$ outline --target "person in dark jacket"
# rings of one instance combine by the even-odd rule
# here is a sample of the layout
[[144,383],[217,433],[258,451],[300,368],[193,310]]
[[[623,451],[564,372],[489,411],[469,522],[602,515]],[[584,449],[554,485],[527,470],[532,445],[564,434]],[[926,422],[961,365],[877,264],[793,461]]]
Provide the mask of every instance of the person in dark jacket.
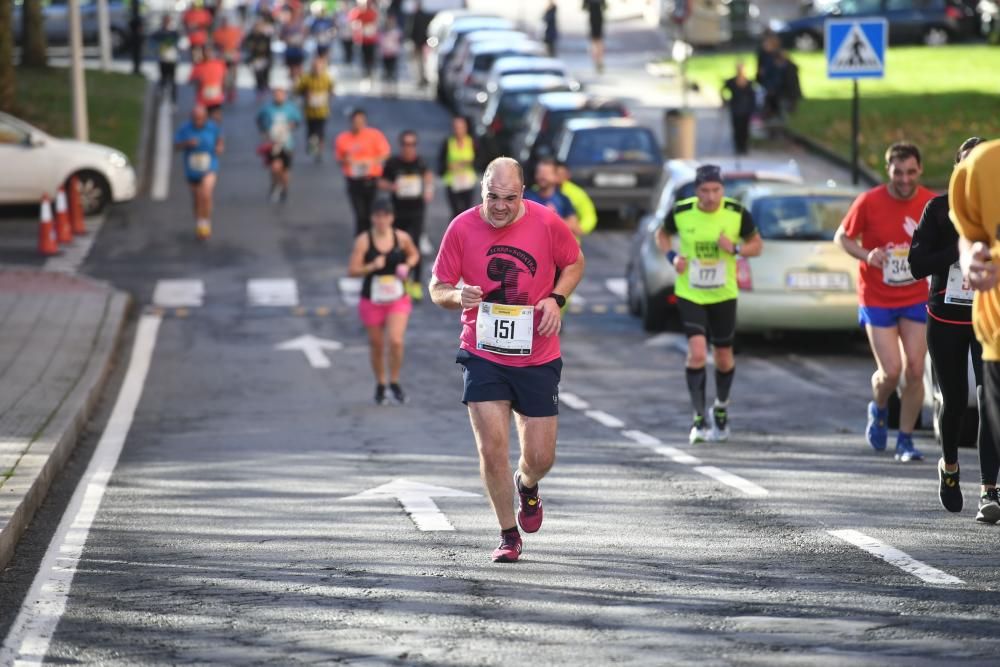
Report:
[[543,41],[545,42],[547,52],[550,57],[556,57],[557,53],[558,30],[557,23],[557,8],[555,0],[549,0],[547,8],[543,15],[544,33]]
[[408,22],[407,33],[412,45],[414,58],[418,75],[418,85],[422,88],[429,84],[425,68],[425,53],[428,36],[428,27],[435,14],[424,10],[422,0],[417,0],[416,6]]
[[604,13],[607,8],[606,0],[583,0],[583,4],[582,8],[587,11],[589,20],[589,33],[591,45],[591,54],[597,73],[603,73],[604,67],[604,44],[603,40],[604,26]]
[[[931,276],[930,291],[928,304],[927,343],[933,369],[941,394],[941,406],[939,416],[942,456],[938,464],[939,498],[943,507],[950,512],[961,512],[963,499],[959,484],[958,448],[962,418],[968,402],[968,360],[971,355],[980,409],[983,403],[982,347],[976,339],[972,324],[972,289],[964,281],[959,263],[958,233],[950,219],[948,194],[944,194],[929,200],[914,234],[909,255],[911,273],[916,280]],[[996,488],[1000,461],[993,446],[987,420],[981,418],[978,436],[982,498],[976,521],[995,523],[1000,519],[1000,506],[989,498],[987,492]],[[962,161],[975,146],[985,141],[977,136],[964,141],[956,155],[956,164]]]
[[724,104],[728,107],[731,121],[735,155],[747,155],[749,148],[749,129],[751,118],[756,108],[756,90],[752,81],[746,76],[744,63],[739,62],[736,67],[736,75],[725,81],[721,92]]

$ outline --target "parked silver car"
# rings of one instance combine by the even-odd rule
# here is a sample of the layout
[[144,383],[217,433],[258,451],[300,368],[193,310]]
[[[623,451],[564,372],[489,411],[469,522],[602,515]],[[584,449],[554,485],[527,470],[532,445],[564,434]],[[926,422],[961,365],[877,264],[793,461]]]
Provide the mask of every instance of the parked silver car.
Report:
[[795,160],[782,161],[729,158],[706,158],[699,161],[689,160],[670,160],[665,163],[651,203],[652,213],[641,218],[632,240],[626,271],[627,301],[631,312],[641,317],[645,329],[651,331],[660,330],[665,327],[673,296],[674,272],[657,246],[655,236],[675,202],[694,195],[695,170],[700,163],[718,164],[722,171],[724,185],[731,194],[742,186],[758,182],[802,183],[802,175]]

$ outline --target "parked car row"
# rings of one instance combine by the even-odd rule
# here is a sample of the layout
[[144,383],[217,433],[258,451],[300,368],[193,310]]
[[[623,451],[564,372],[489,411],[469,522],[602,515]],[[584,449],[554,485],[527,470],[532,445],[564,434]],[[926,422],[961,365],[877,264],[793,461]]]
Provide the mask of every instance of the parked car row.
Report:
[[647,208],[662,162],[660,148],[652,130],[635,122],[622,102],[586,94],[562,60],[547,57],[543,45],[517,29],[506,19],[466,10],[439,13],[429,27],[427,71],[435,73],[438,99],[458,114],[468,117],[479,148],[477,156],[480,168],[499,154],[515,157],[523,164],[529,186],[538,160],[551,157],[566,163],[572,172],[574,182],[587,190],[602,220],[624,217],[631,220]]

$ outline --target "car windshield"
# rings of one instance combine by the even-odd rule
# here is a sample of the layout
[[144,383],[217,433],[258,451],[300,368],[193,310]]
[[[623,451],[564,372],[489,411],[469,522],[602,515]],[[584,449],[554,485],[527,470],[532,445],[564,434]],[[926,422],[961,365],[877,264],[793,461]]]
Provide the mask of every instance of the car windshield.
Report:
[[790,195],[762,197],[754,201],[751,208],[751,213],[763,239],[818,240],[832,241],[836,231],[851,205],[855,197],[846,194],[816,195],[796,195]]
[[523,91],[521,92],[507,92],[502,95],[499,102],[498,114],[502,116],[505,120],[516,120],[518,116],[523,122],[526,118],[526,113],[533,106],[538,96],[544,91]]
[[[726,192],[734,192],[744,186],[758,182],[756,178],[750,177],[729,178],[723,177],[723,185]],[[695,196],[695,186],[694,182],[689,182],[678,188],[674,201],[680,201]]]
[[616,128],[610,127],[576,132],[566,162],[576,165],[586,165],[616,163],[655,163],[659,161],[658,150],[650,132],[642,128]]
[[552,139],[559,134],[567,121],[571,119],[593,119],[616,118],[624,116],[623,109],[615,107],[570,109],[550,111],[545,117],[539,135],[538,141],[546,145],[551,143]]

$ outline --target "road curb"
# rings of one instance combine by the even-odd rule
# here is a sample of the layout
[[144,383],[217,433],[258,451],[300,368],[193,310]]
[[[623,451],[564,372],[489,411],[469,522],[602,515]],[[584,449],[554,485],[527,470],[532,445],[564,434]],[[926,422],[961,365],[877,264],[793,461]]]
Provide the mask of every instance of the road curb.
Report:
[[0,571],[10,562],[19,539],[44,500],[53,481],[68,459],[93,412],[113,367],[132,298],[124,292],[114,290],[109,292],[102,323],[93,340],[92,352],[73,389],[67,394],[17,465],[12,475],[0,489],[6,500],[13,496],[15,506],[5,524],[0,525]]
[[[801,146],[815,155],[844,169],[851,170],[852,165],[850,160],[840,155],[830,148],[811,138],[796,132],[786,127],[783,131],[789,140]],[[859,176],[864,185],[876,186],[882,183],[882,177],[863,164],[859,164]]]

